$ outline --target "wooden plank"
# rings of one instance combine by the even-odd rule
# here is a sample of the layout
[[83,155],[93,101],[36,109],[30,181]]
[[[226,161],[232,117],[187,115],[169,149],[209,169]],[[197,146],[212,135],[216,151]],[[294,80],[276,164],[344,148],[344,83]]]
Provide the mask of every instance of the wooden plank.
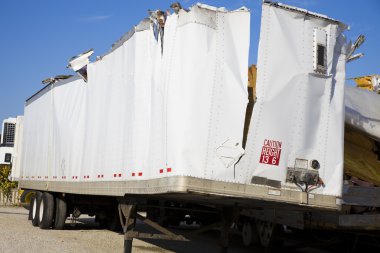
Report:
[[175,236],[163,234],[144,233],[134,231],[130,231],[125,234],[129,237],[128,238],[147,239],[166,240],[185,241],[190,241],[184,237],[180,235],[173,235]]
[[366,230],[376,230],[380,229],[380,215],[378,214],[368,214],[362,215],[364,214],[359,214],[353,215],[355,214],[350,214],[348,215],[340,215],[339,218],[339,226],[343,228],[363,229]]
[[261,220],[273,222],[279,224],[286,225],[290,227],[301,229],[304,229],[304,212],[300,211],[296,211],[277,209],[273,209],[265,208],[260,210],[256,209],[246,209],[242,210],[241,215]]
[[254,105],[256,98],[256,82],[257,70],[256,65],[251,65],[248,70],[248,85],[247,90],[248,88],[248,102],[246,110],[245,122],[243,136],[243,141],[242,145],[244,149],[246,144],[247,138],[247,136],[250,124],[252,114]]
[[371,207],[380,207],[380,187],[374,187],[352,186],[346,186],[345,185],[342,200],[343,198],[343,204],[348,205],[370,206]]

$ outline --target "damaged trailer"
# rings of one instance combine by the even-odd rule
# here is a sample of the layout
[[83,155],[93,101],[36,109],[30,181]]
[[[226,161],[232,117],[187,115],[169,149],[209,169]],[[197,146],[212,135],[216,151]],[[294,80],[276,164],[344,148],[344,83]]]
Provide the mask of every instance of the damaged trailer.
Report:
[[[29,212],[34,226],[61,229],[68,214],[76,217],[83,213],[93,214],[99,222],[114,225],[121,221],[125,234],[125,251],[130,252],[133,238],[186,240],[184,236],[175,235],[158,224],[178,224],[184,213],[193,213],[193,218],[205,225],[215,220],[215,211],[222,217],[221,246],[228,247],[228,230],[239,214],[240,210],[276,206],[286,210],[340,210],[342,206],[343,172],[344,98],[345,69],[347,44],[343,35],[346,25],[325,16],[280,4],[263,3],[263,8],[258,57],[258,67],[255,104],[251,113],[246,114],[248,101],[247,80],[250,28],[250,12],[245,8],[231,11],[198,3],[186,11],[177,5],[174,13],[152,12],[150,18],[142,21],[113,45],[112,50],[93,62],[89,61],[92,50],[72,59],[69,66],[80,76],[51,81],[47,86],[26,101],[21,150],[18,154],[20,188],[37,191]],[[134,231],[135,219],[140,219],[164,234],[153,235]],[[147,218],[137,214],[141,210],[147,211]]]
[[[255,149],[256,138],[249,143],[250,134],[257,132],[260,127],[250,127],[249,131],[246,152],[236,167],[251,168],[253,176],[252,181],[275,185],[279,179],[286,177],[286,183],[295,182],[303,191],[308,193],[308,199],[313,198],[315,193],[328,190],[326,178],[330,181],[330,189],[342,195],[336,199],[341,205],[339,210],[332,211],[315,208],[306,211],[286,208],[282,205],[274,205],[268,202],[255,208],[241,210],[239,224],[242,234],[243,243],[247,246],[257,243],[269,248],[276,242],[275,237],[283,229],[280,225],[298,229],[327,229],[356,235],[353,248],[358,242],[359,235],[367,235],[376,230],[380,230],[379,196],[380,192],[380,131],[380,115],[376,109],[380,102],[380,95],[339,83],[345,78],[335,79],[340,75],[345,73],[345,62],[349,62],[349,46],[341,47],[343,56],[336,59],[339,63],[335,66],[336,77],[330,77],[327,69],[315,67],[321,59],[314,58],[313,65],[307,61],[307,48],[290,51],[290,47],[283,47],[288,40],[297,45],[297,39],[305,39],[305,26],[309,31],[313,27],[318,30],[314,35],[313,43],[318,46],[313,50],[314,56],[320,49],[321,41],[317,38],[323,30],[332,31],[329,26],[317,27],[311,20],[322,20],[326,17],[288,6],[277,8],[263,4],[263,9],[259,52],[263,52],[260,48],[264,48],[269,52],[286,57],[286,63],[277,59],[271,60],[266,53],[264,58],[259,56],[257,80],[257,101],[253,113],[254,115],[260,102],[266,101],[265,96],[269,96],[284,107],[281,115],[266,113],[264,119],[271,123],[261,131],[289,131],[287,143],[294,140],[293,149],[289,158],[295,158],[294,169],[288,164],[287,175],[283,170],[281,178],[276,170],[272,175],[269,171],[272,167],[260,169],[257,165],[263,160],[251,159],[251,163],[245,164],[254,152],[250,152],[249,148]],[[300,178],[310,179],[305,168],[296,166],[299,157],[309,161],[312,168],[315,157],[318,161],[322,160],[331,162],[335,159],[337,168],[343,166],[344,171],[332,170],[334,163],[329,163],[329,168],[323,171],[317,169],[320,186],[308,186],[308,182],[296,182]],[[310,109],[306,113],[302,112],[304,107],[303,102],[307,101],[311,105],[320,100],[329,100],[330,106],[337,106],[331,111],[325,111],[323,107]],[[315,129],[327,134],[325,139],[317,132],[310,134],[311,126],[333,116],[331,124],[323,122]],[[316,71],[314,80],[308,76],[302,76],[305,66],[311,68],[312,65]],[[253,124],[262,125],[263,117],[257,114],[252,118]],[[298,66],[299,75],[292,76],[288,66]],[[265,138],[264,146],[281,148],[279,144],[274,145]],[[274,87],[263,89],[261,83],[268,80]],[[283,119],[290,117],[296,119],[303,119],[298,127],[293,121]],[[322,143],[333,148],[322,151],[318,145]],[[324,41],[329,45],[331,38],[335,36],[329,33]],[[261,43],[264,36],[272,43]],[[306,146],[299,151],[295,148],[301,144]],[[336,98],[344,94],[344,109],[341,105],[343,97]],[[336,41],[340,45],[344,44],[344,39]],[[263,147],[261,157],[268,152]],[[306,92],[304,84],[311,85]],[[323,54],[330,54],[327,46],[327,52],[323,49]],[[289,33],[293,26],[299,28]],[[283,85],[288,79],[291,85]],[[343,155],[343,159],[333,157]],[[266,76],[264,71],[270,69]],[[310,133],[303,136],[303,132]],[[259,68],[264,65],[269,67]],[[293,108],[289,102],[293,102]],[[331,64],[327,61],[327,66]],[[267,101],[274,105],[272,101]]]

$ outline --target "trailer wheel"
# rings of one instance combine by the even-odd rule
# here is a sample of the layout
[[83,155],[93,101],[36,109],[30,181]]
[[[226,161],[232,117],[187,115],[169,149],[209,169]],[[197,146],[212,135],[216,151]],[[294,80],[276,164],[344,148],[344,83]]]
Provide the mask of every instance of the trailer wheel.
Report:
[[39,204],[41,197],[42,193],[37,191],[36,193],[35,191],[35,195],[33,199],[32,206],[31,211],[32,209],[32,225],[34,226],[38,226],[39,224],[39,216],[38,218],[39,210]]
[[110,208],[107,209],[97,213],[95,219],[95,221],[99,223],[100,227],[116,232],[120,232],[122,231],[122,227],[119,214],[118,207],[119,206],[115,205]]
[[32,220],[33,214],[33,202],[35,197],[33,195],[30,199],[30,203],[28,211],[28,220]]
[[67,204],[66,200],[62,197],[59,196],[59,197],[54,198],[56,199],[55,204],[55,210],[54,225],[54,229],[59,230],[63,229],[64,227],[67,216]]
[[54,216],[54,196],[50,193],[45,191],[42,195],[39,207],[39,227],[42,229],[48,229],[53,226],[52,225]]
[[120,219],[119,211],[117,205],[114,210],[114,214],[111,218],[111,219],[108,225],[108,229],[115,232],[122,231],[122,227]]
[[243,223],[242,232],[242,238],[244,246],[248,247],[259,242],[259,238],[257,228],[255,223],[250,221],[246,221]]
[[256,220],[256,224],[261,245],[266,248],[270,248],[272,245],[273,240],[275,235],[276,224],[272,222],[260,220]]
[[35,193],[33,190],[22,190],[21,193],[20,198],[20,202],[23,207],[28,210],[30,210],[31,205],[32,201],[32,197],[34,197]]

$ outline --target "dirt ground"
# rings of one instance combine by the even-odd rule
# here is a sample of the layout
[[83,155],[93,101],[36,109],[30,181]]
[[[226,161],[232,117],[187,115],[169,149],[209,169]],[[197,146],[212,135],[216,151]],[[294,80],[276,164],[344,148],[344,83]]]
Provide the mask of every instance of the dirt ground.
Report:
[[[64,230],[44,230],[32,226],[31,221],[28,221],[28,211],[21,207],[0,207],[0,252],[8,253],[23,252],[51,253],[58,252],[62,253],[69,252],[74,252],[78,253],[85,252],[123,252],[123,235],[119,233],[113,232],[100,228],[93,218],[86,216],[80,217],[74,224],[69,218],[66,222],[66,226]],[[361,243],[363,237],[356,237],[349,234],[337,236],[335,233],[321,231],[323,233],[313,234],[305,232],[295,232],[285,235],[271,252],[313,252],[317,253],[330,252],[363,252],[364,249],[376,252],[380,252],[380,243],[376,240],[370,239]],[[145,253],[155,252],[166,253],[170,252],[193,253],[207,253],[220,252],[218,245],[219,231],[209,231],[205,233],[189,236],[190,242],[180,242],[156,240],[140,240],[134,239],[133,244],[133,253]],[[268,252],[260,246],[254,246],[247,248],[243,246],[241,238],[236,232],[232,232],[229,253]],[[177,233],[185,234],[193,230],[187,226],[183,226],[173,231]],[[137,223],[136,230],[147,232],[152,232],[145,224]],[[371,246],[367,249],[367,242],[370,242]]]
[[[31,221],[28,221],[28,212],[25,208],[5,207],[0,207],[0,251],[5,253],[26,252],[34,252],[45,253],[58,252],[62,253],[69,252],[123,252],[123,235],[119,233],[110,231],[100,228],[93,218],[86,216],[80,217],[74,225],[70,219],[66,221],[66,230],[44,230],[32,226]],[[145,241],[134,239],[133,244],[133,252],[139,253],[146,252],[192,252],[218,252],[219,248],[217,243],[218,235],[217,231],[193,237],[196,242],[150,241]],[[240,242],[238,238],[233,248],[230,252],[248,252]],[[138,224],[137,226],[144,229],[144,224]]]

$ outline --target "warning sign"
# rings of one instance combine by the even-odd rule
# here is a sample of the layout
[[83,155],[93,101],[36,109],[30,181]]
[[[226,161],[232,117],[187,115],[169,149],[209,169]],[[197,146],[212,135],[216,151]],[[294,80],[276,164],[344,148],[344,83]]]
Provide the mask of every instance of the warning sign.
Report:
[[265,139],[260,158],[260,163],[278,166],[281,154],[282,142],[274,140],[271,140]]

